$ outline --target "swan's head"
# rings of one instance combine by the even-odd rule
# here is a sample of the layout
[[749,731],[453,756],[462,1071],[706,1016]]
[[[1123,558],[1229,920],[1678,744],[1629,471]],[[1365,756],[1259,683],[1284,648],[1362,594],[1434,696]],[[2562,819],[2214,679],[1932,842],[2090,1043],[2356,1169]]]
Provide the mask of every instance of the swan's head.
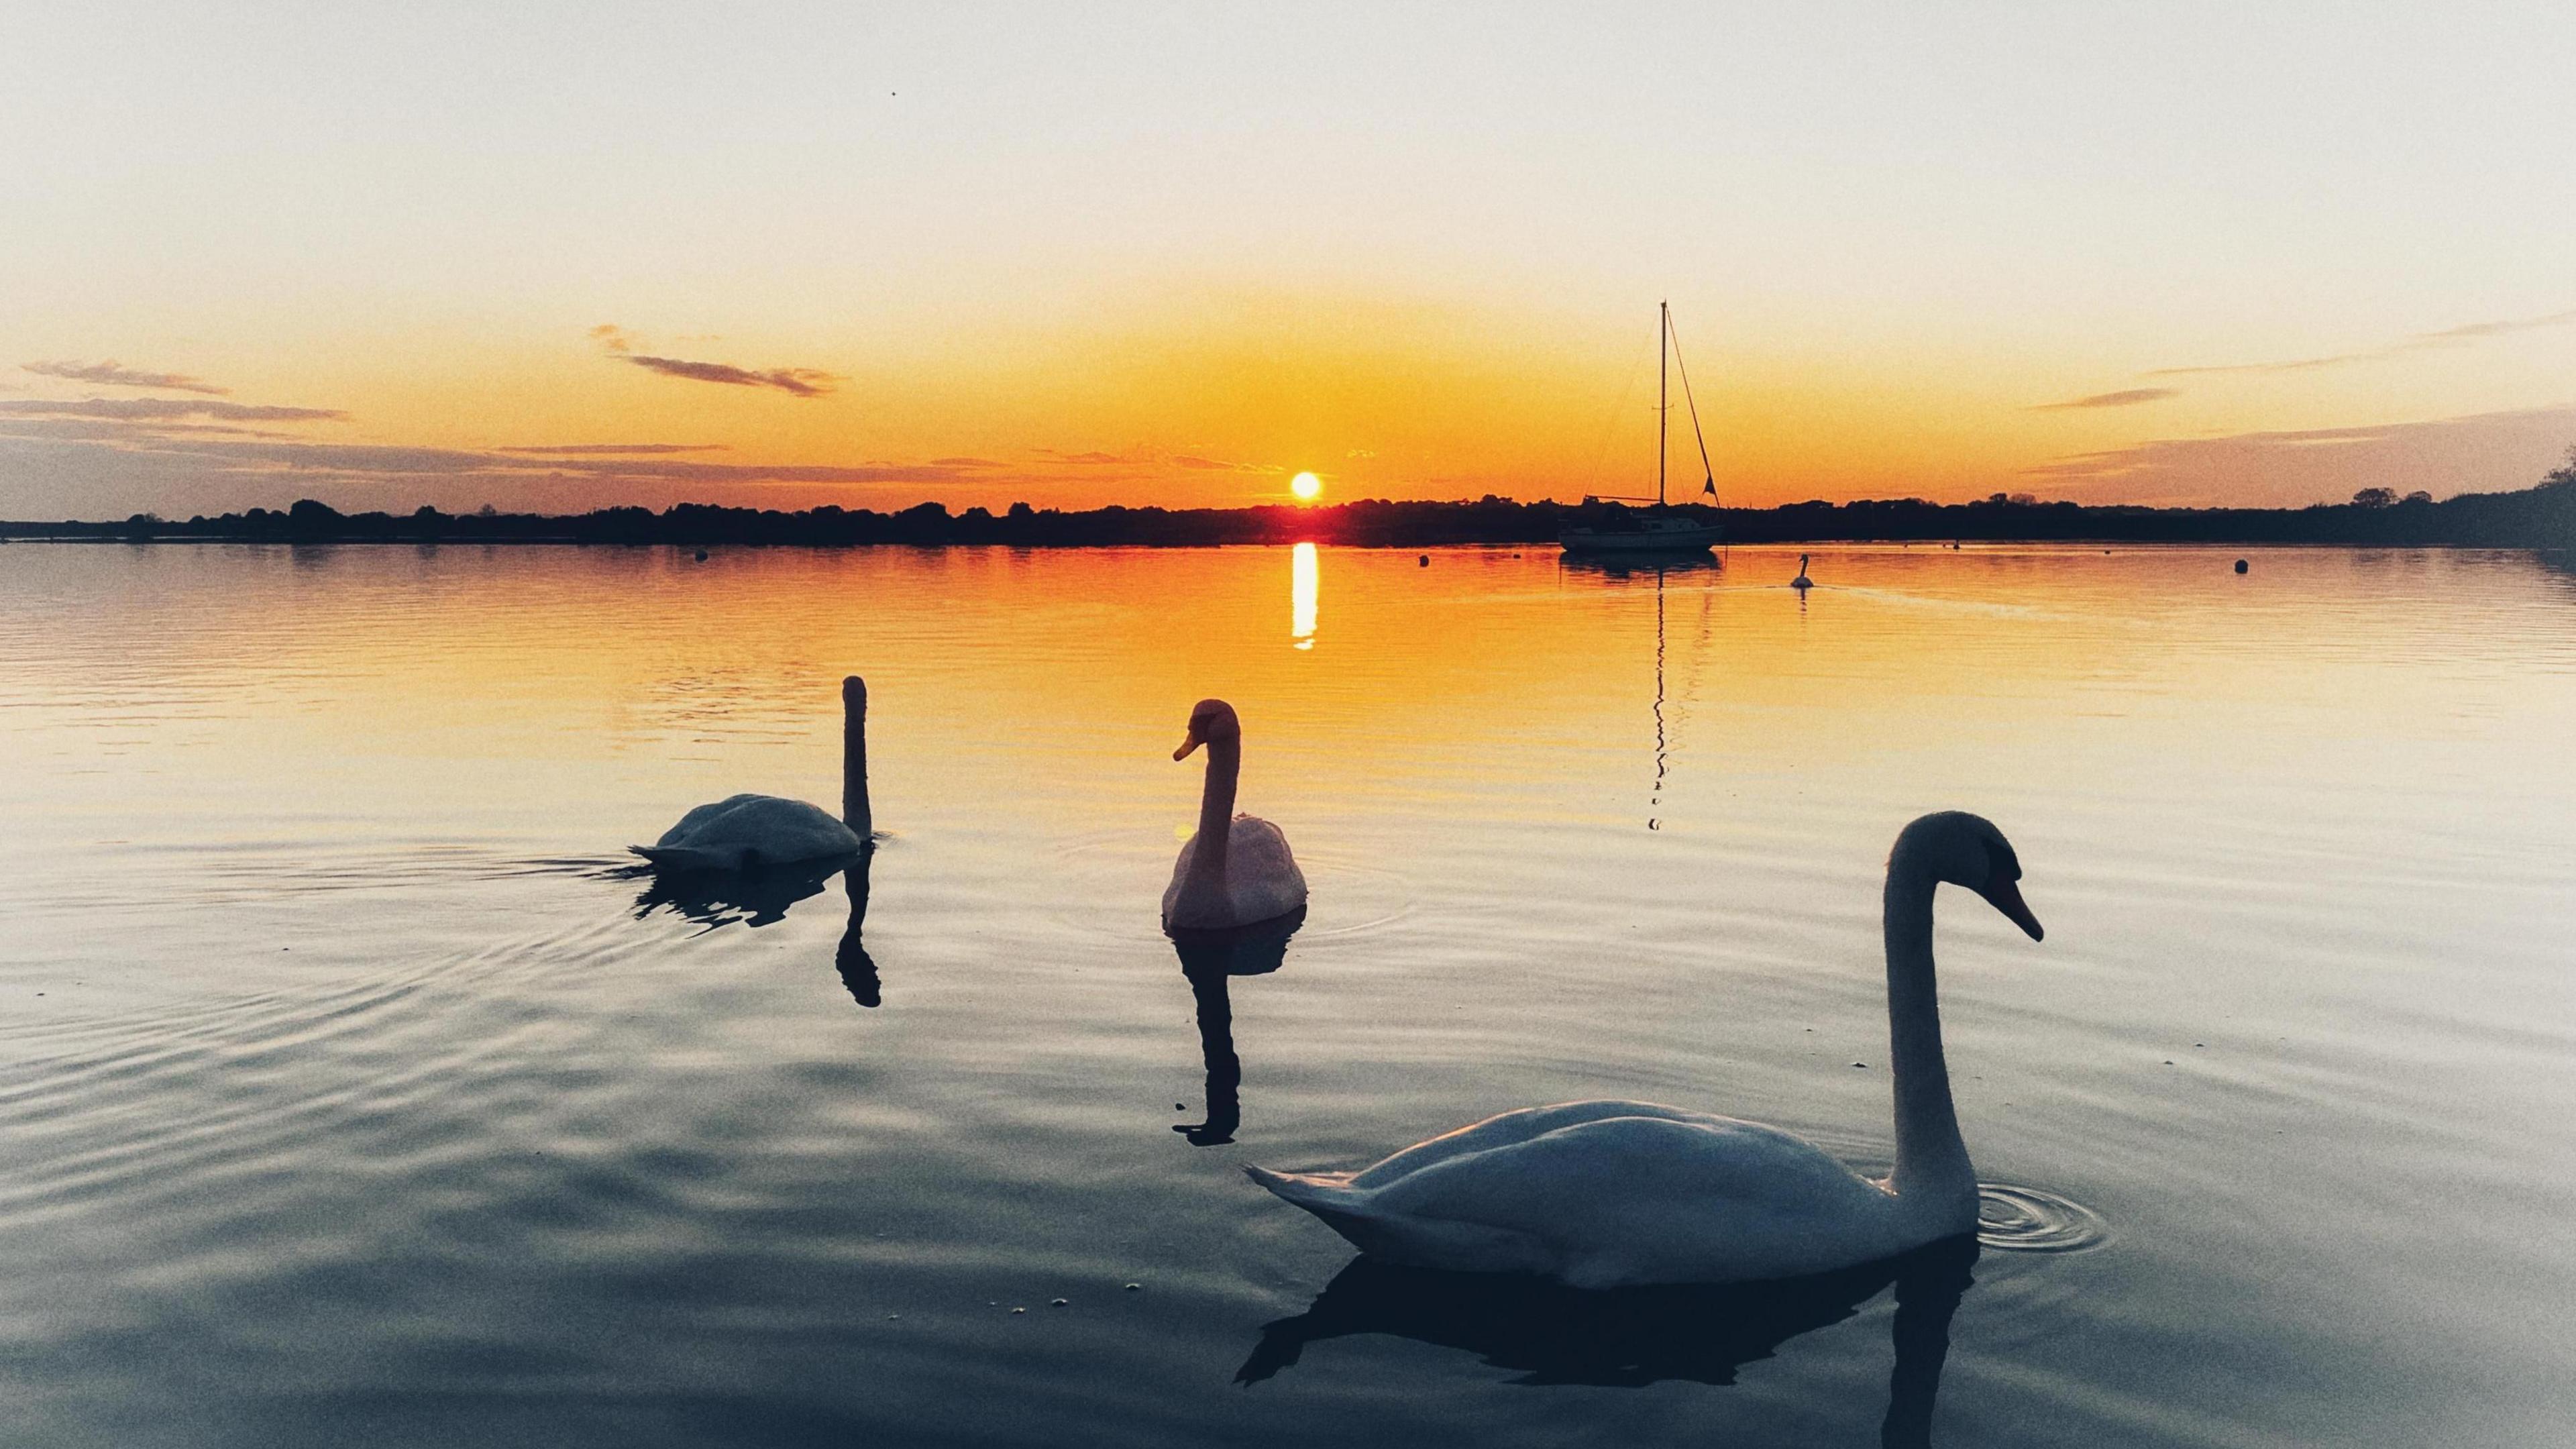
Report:
[[1239,742],[1241,732],[1238,718],[1232,706],[1223,700],[1210,698],[1199,701],[1194,707],[1189,718],[1185,740],[1174,752],[1174,761],[1185,759],[1203,744]]
[[1980,816],[1964,812],[1940,812],[1917,818],[1900,834],[1891,857],[1891,870],[1906,866],[1928,872],[1934,879],[1967,888],[1980,895],[2034,940],[2043,939],[2043,928],[2022,898],[2017,884],[2022,873],[2015,850],[1997,827]]

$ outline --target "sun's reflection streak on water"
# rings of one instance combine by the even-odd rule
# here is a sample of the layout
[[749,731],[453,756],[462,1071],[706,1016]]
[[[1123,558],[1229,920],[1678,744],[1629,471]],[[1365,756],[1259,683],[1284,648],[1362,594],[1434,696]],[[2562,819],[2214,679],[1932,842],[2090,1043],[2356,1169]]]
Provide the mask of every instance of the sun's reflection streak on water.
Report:
[[1320,579],[1317,546],[1310,542],[1295,544],[1292,551],[1292,611],[1291,634],[1293,647],[1299,650],[1312,650],[1317,624]]

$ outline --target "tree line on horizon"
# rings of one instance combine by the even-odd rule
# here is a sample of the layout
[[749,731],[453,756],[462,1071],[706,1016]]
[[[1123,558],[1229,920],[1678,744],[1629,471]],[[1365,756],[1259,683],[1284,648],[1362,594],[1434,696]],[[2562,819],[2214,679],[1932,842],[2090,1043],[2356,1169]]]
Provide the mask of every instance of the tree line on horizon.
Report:
[[[1489,494],[1479,499],[1175,509],[1118,506],[1065,512],[1016,503],[999,515],[979,506],[955,513],[932,501],[889,513],[825,505],[795,512],[687,503],[656,511],[628,505],[573,515],[438,511],[344,513],[316,500],[175,522],[142,512],[120,522],[0,523],[0,537],[55,540],[478,543],[849,545],[1186,546],[1312,542],[1367,546],[1548,543],[1576,523],[1599,524],[1631,511],[1616,503],[1519,502]],[[2576,449],[2568,462],[2529,489],[2434,499],[2427,493],[2365,487],[2348,502],[2292,508],[2198,508],[2076,504],[2003,493],[1968,503],[1942,504],[1916,498],[1792,503],[1763,510],[1675,504],[1670,512],[1723,522],[1730,542],[2019,541],[2341,544],[2576,548]]]

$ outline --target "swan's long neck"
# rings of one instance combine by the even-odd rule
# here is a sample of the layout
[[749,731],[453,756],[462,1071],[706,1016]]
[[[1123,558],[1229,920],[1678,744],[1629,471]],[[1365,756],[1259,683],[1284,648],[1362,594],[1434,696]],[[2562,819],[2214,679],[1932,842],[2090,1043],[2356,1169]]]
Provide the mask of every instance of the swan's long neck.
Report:
[[863,678],[849,675],[842,684],[845,713],[844,748],[844,823],[865,842],[872,835],[872,813],[868,790],[865,734],[866,728],[867,692]]
[[1933,899],[1937,881],[1929,871],[1902,852],[1890,861],[1884,900],[1884,928],[1897,1158],[1890,1183],[1900,1197],[1974,1192],[1973,1171],[1958,1127],[1942,1045],[1933,950]]
[[1207,764],[1192,870],[1193,876],[1205,881],[1221,883],[1225,877],[1240,767],[1241,748],[1239,739],[1211,740],[1206,744]]

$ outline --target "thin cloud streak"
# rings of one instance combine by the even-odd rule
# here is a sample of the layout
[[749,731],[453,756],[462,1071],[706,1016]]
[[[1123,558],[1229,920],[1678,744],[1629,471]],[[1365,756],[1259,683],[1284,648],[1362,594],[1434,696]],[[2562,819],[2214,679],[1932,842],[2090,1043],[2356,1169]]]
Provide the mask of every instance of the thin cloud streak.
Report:
[[341,410],[172,399],[92,399],[64,402],[31,399],[0,399],[0,415],[78,417],[134,422],[170,421],[195,417],[232,421],[321,421],[346,419]]
[[39,375],[95,384],[178,391],[217,396],[228,395],[230,390],[187,375],[129,369],[110,359],[98,363],[86,364],[68,361],[32,362],[22,364],[23,370]]
[[2139,375],[2146,377],[2296,373],[2384,359],[2414,352],[2464,344],[2495,337],[2562,326],[2576,322],[2576,310],[2568,310],[2537,317],[2481,322],[2415,335],[2383,347],[2348,353],[2278,362],[2194,366],[2154,369]]
[[2113,408],[2131,406],[2164,399],[2180,395],[2180,389],[2153,387],[2110,392],[2064,401],[2033,406],[2030,410],[2043,411]]
[[845,377],[811,368],[747,369],[729,364],[694,361],[643,354],[619,353],[620,360],[668,376],[711,383],[772,389],[805,399],[829,394]]
[[494,450],[500,453],[539,456],[659,455],[730,450],[727,444],[693,444],[644,443],[640,444],[584,444],[503,446]]
[[801,398],[814,398],[830,393],[847,378],[818,369],[799,367],[752,369],[726,363],[698,361],[637,352],[640,338],[617,324],[605,323],[590,328],[587,334],[611,358],[669,377],[719,384],[776,390]]

